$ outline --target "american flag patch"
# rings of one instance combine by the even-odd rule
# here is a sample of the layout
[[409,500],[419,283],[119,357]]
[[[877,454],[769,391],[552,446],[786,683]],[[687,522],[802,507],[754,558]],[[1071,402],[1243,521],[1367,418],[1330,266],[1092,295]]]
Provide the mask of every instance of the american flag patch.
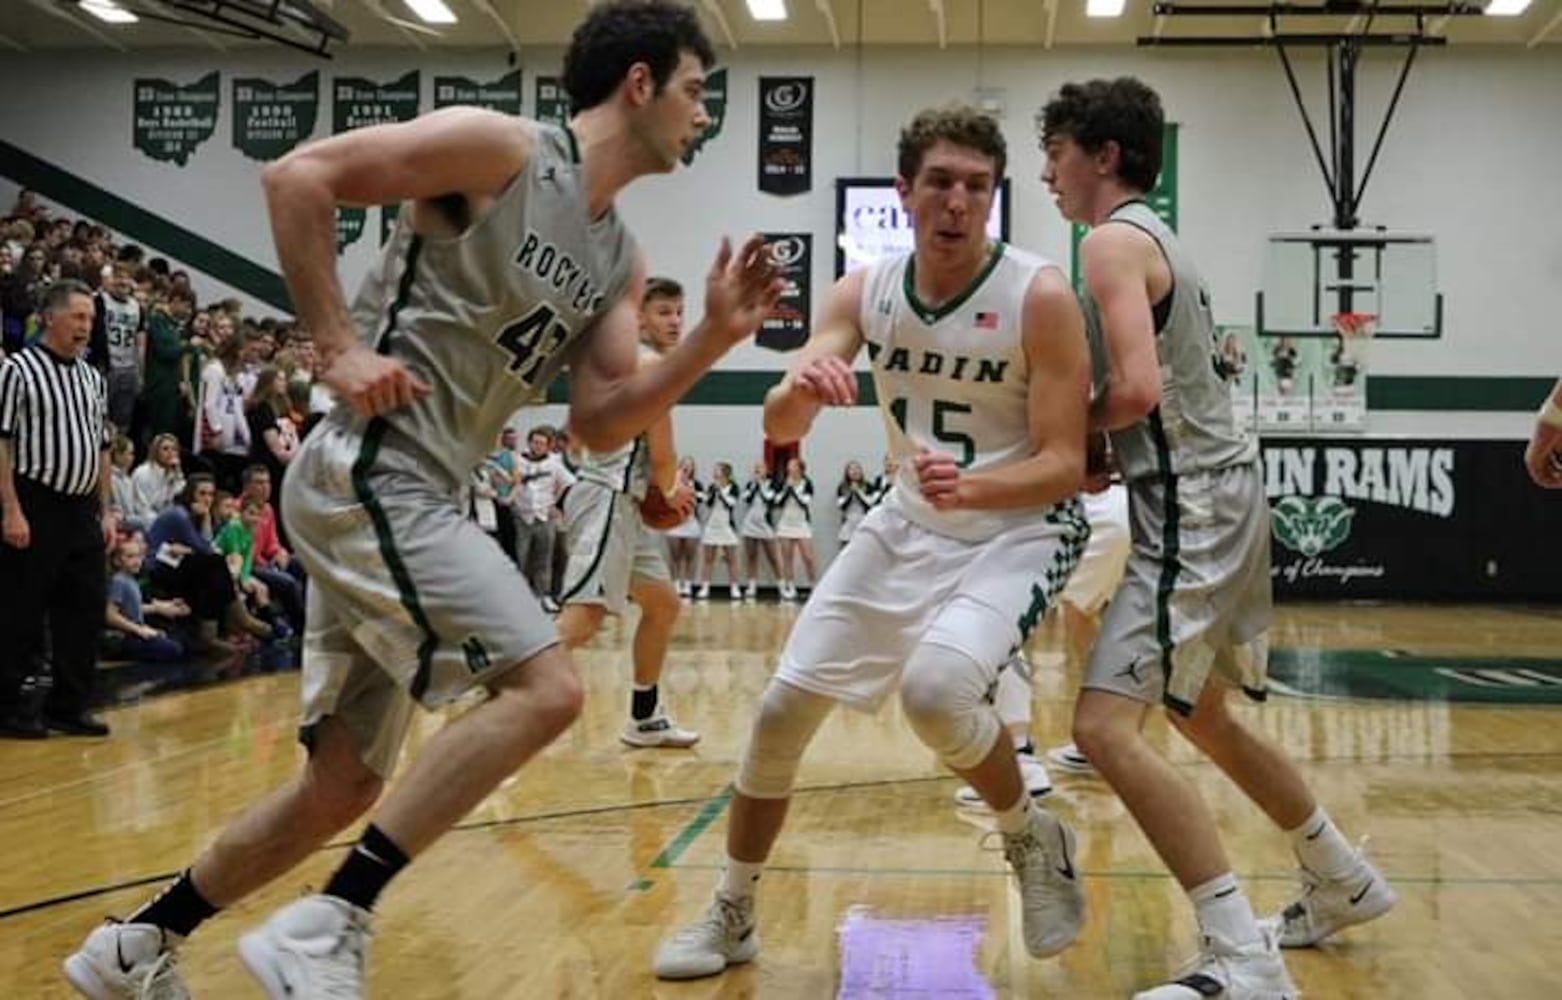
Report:
[[999,317],[996,312],[986,311],[980,311],[975,314],[974,324],[977,329],[984,330],[996,330],[999,325]]

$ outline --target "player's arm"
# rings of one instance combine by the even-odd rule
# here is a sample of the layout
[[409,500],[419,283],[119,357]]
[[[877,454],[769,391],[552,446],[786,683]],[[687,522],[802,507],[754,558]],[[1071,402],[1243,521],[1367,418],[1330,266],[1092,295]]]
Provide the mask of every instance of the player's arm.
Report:
[[1032,452],[1029,457],[978,471],[962,472],[949,455],[923,451],[913,458],[925,497],[939,509],[1008,509],[1052,504],[1079,492],[1084,478],[1090,387],[1090,358],[1079,304],[1065,277],[1054,268],[1045,268],[1031,281],[1024,303],[1022,342],[1028,366],[1028,423]]
[[791,443],[806,435],[821,408],[827,405],[853,406],[857,398],[857,384],[852,364],[863,344],[859,310],[866,269],[858,269],[835,283],[826,299],[819,322],[783,379],[768,391],[765,398],[763,424],[766,437],[778,443]]
[[611,452],[644,431],[677,402],[710,367],[736,343],[753,333],[778,297],[783,287],[762,237],[753,236],[735,251],[724,238],[706,280],[705,313],[700,323],[654,365],[638,366],[639,311],[646,281],[646,264],[638,254],[627,293],[594,324],[575,352],[570,365],[570,427],[588,449]]
[[1562,488],[1562,436],[1562,380],[1558,380],[1545,401],[1537,417],[1525,455],[1526,466],[1533,481],[1543,488]]
[[1108,363],[1107,382],[1090,420],[1094,429],[1117,430],[1137,424],[1161,403],[1161,382],[1152,311],[1148,290],[1149,236],[1128,225],[1104,225],[1091,230],[1081,245],[1082,264],[1087,288],[1099,311]]
[[364,415],[379,414],[408,403],[428,389],[395,360],[377,355],[358,340],[336,271],[335,216],[336,206],[363,206],[427,200],[458,193],[470,202],[498,194],[526,165],[532,152],[532,132],[511,117],[485,110],[462,107],[436,111],[405,123],[369,127],[304,145],[268,167],[261,175],[279,261],[295,311],[312,331],[328,384]]

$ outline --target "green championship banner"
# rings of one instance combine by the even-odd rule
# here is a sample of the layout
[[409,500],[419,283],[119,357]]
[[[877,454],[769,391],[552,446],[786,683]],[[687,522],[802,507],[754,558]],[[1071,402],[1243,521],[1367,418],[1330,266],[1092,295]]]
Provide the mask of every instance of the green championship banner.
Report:
[[436,109],[453,106],[473,106],[519,116],[522,108],[522,72],[518,69],[490,83],[478,83],[468,78],[456,76],[436,76],[434,80],[434,105]]
[[[1163,135],[1162,168],[1154,189],[1146,195],[1145,201],[1174,232],[1178,229],[1178,144],[1179,124],[1166,122]],[[1078,295],[1084,293],[1080,259],[1080,245],[1089,228],[1075,222],[1071,227],[1071,238],[1072,282]]]
[[569,119],[569,101],[559,78],[551,76],[538,76],[535,80],[535,93],[534,118],[540,122],[565,128]]
[[154,160],[185,166],[196,147],[214,135],[220,100],[219,72],[213,71],[186,87],[158,78],[136,78],[133,83],[133,143],[135,148]]
[[[333,132],[337,134],[368,126],[409,121],[418,115],[420,100],[420,74],[414,69],[396,80],[383,85],[363,78],[337,77],[333,85]],[[337,248],[339,253],[362,237],[366,221],[366,210],[362,207],[337,209]]]
[[260,78],[235,78],[232,82],[233,99],[232,130],[232,145],[251,160],[270,161],[281,157],[314,133],[319,107],[319,71],[310,71],[294,82],[278,84]]
[[685,166],[690,165],[706,143],[712,141],[721,134],[725,120],[728,102],[727,70],[723,68],[710,72],[705,79],[704,102],[710,124],[690,145],[682,157],[682,161]]

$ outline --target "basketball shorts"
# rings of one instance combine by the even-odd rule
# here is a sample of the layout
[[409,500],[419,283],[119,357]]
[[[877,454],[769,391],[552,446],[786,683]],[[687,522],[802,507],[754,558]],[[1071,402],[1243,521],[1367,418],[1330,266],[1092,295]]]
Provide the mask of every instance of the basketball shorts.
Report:
[[1081,493],[1081,499],[1091,530],[1090,539],[1080,563],[1072,575],[1061,599],[1065,603],[1088,615],[1098,614],[1112,596],[1121,581],[1131,545],[1129,524],[1127,488],[1119,483],[1098,494]]
[[565,497],[564,514],[570,550],[561,591],[560,603],[598,605],[615,615],[623,615],[634,580],[671,580],[663,539],[643,523],[634,497],[591,481],[578,481]]
[[995,684],[998,672],[1058,597],[1085,549],[1090,529],[1077,499],[1069,499],[1019,527],[975,543],[929,531],[886,505],[868,514],[811,595],[789,635],[776,676],[796,686],[865,711],[875,710],[897,687],[903,666],[920,643],[934,643],[962,651],[990,673],[989,682]]
[[1266,690],[1268,635],[1272,614],[1270,567],[1270,518],[1259,466],[1253,463],[1195,474],[1137,480],[1129,484],[1131,550],[1122,581],[1107,610],[1083,680],[1083,687],[1112,691],[1150,704],[1161,702],[1184,715],[1190,713],[1211,674],[1261,700]]
[[284,512],[293,549],[310,576],[302,661],[303,739],[308,746],[314,727],[327,716],[337,716],[353,734],[366,764],[388,778],[399,754],[414,702],[435,709],[526,661],[559,641],[553,625],[513,562],[465,512],[459,488],[446,483],[442,472],[417,473],[418,460],[396,447],[395,433],[382,421],[338,423],[327,420],[310,436],[284,476]]

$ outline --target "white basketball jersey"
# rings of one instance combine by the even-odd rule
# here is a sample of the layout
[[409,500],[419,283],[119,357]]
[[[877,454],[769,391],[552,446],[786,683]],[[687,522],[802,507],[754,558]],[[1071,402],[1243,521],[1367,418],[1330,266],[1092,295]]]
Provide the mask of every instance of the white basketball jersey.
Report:
[[1056,265],[999,242],[969,288],[934,309],[916,299],[913,255],[899,255],[874,262],[864,280],[860,318],[879,406],[885,422],[890,451],[901,460],[896,486],[886,503],[926,529],[968,541],[984,541],[1018,523],[1030,522],[1049,508],[990,511],[937,511],[922,498],[910,460],[920,447],[952,453],[964,470],[976,470],[1021,460],[1032,455],[1028,418],[1028,366],[1022,343],[1023,304],[1028,288],[1040,269]]

